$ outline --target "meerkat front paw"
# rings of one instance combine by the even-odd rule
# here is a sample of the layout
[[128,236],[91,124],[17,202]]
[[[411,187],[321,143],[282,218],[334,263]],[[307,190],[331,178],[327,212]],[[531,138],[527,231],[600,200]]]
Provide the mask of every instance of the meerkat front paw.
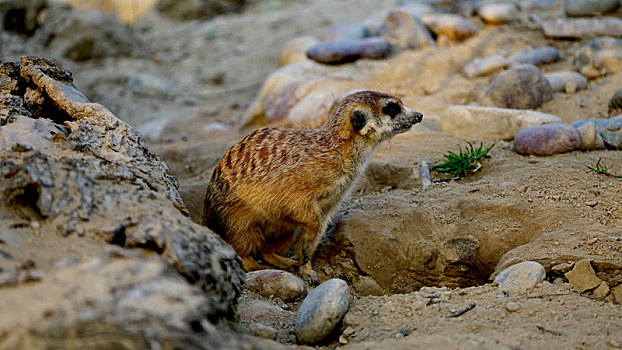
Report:
[[317,286],[319,283],[319,279],[315,271],[311,268],[310,264],[304,264],[299,270],[299,276],[306,282],[311,286]]

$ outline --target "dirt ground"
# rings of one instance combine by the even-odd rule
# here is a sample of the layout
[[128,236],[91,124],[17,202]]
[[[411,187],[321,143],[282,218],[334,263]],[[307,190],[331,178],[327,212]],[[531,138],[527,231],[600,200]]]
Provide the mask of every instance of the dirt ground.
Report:
[[[475,17],[470,18],[480,31],[466,42],[401,53],[374,65],[391,67],[375,84],[403,98],[406,105],[423,113],[426,122],[378,147],[365,176],[336,219],[334,230],[320,249],[313,264],[323,280],[333,277],[345,278],[353,290],[352,304],[340,332],[321,345],[328,348],[367,349],[389,348],[398,349],[540,349],[545,348],[622,349],[622,295],[612,292],[622,281],[622,179],[596,174],[585,168],[600,159],[615,173],[622,174],[621,151],[576,151],[547,157],[521,156],[512,150],[512,142],[498,141],[480,171],[468,179],[437,182],[425,191],[420,189],[418,171],[422,161],[441,163],[444,153],[468,142],[490,145],[491,141],[457,137],[439,131],[438,124],[442,111],[449,105],[479,103],[494,75],[467,80],[461,73],[462,66],[473,58],[494,54],[511,55],[526,47],[554,46],[565,56],[562,61],[540,67],[545,72],[574,69],[573,54],[588,41],[550,40],[528,19],[529,11],[522,11],[520,22],[498,26],[487,25]],[[211,172],[228,147],[244,136],[239,123],[269,74],[277,69],[280,52],[288,41],[305,34],[321,38],[332,23],[359,22],[373,14],[399,6],[399,1],[317,0],[253,1],[242,13],[226,14],[205,21],[172,22],[150,12],[133,25],[154,53],[149,58],[115,58],[82,62],[55,58],[73,73],[77,86],[91,98],[143,132],[155,152],[163,156],[180,182],[180,191],[195,220],[200,214],[202,198]],[[556,93],[554,99],[537,110],[559,116],[564,122],[607,117],[607,101],[622,85],[622,72],[589,81],[589,89],[572,94]],[[523,259],[538,261],[548,270],[545,282],[530,291],[507,296],[490,283],[491,274]],[[241,310],[260,300],[281,310],[259,320],[239,319],[237,329],[245,333],[258,322],[278,329],[277,342],[295,344],[293,329],[298,303],[286,304],[245,292],[241,300]],[[598,276],[613,289],[605,300],[595,300],[573,292],[562,271],[553,267],[590,258]],[[15,60],[22,54],[46,55],[46,49],[30,40],[3,33],[2,60]],[[475,237],[480,249],[466,260],[450,263],[440,247],[455,237]],[[543,18],[555,18],[563,14],[563,0],[537,13]],[[449,313],[473,303],[476,307],[457,318],[445,318]],[[135,78],[156,83],[141,90],[129,89]],[[373,226],[374,240],[361,232]]]

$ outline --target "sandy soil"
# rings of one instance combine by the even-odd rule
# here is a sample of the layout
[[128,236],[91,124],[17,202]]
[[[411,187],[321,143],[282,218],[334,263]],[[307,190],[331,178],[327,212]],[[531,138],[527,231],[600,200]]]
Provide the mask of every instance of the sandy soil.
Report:
[[[563,61],[541,67],[546,72],[573,68],[572,54],[587,41],[558,41],[545,39],[539,29],[527,23],[491,27],[472,17],[480,31],[475,37],[455,46],[402,53],[386,61],[396,66],[393,76],[400,77],[400,66],[419,64],[418,73],[394,82],[382,81],[389,91],[402,96],[405,104],[424,113],[428,122],[378,148],[366,175],[341,212],[336,229],[318,253],[314,266],[323,279],[340,276],[353,285],[353,302],[343,326],[345,348],[435,348],[532,349],[553,347],[587,349],[622,348],[622,310],[612,295],[602,302],[574,293],[561,273],[550,273],[542,286],[519,295],[503,296],[494,285],[486,284],[497,267],[521,260],[538,260],[549,270],[558,263],[590,258],[599,274],[612,288],[621,283],[620,268],[622,225],[622,180],[589,172],[586,167],[601,158],[613,171],[622,175],[622,154],[618,151],[577,151],[549,157],[524,157],[511,150],[512,142],[497,142],[482,170],[470,179],[436,183],[425,192],[419,189],[418,168],[423,160],[438,164],[445,152],[473,140],[438,132],[437,122],[447,105],[480,102],[492,76],[466,80],[459,71],[473,57],[496,54],[510,55],[527,46],[553,45],[566,57]],[[78,63],[57,58],[74,73],[76,83],[92,100],[103,104],[121,118],[144,132],[154,150],[166,159],[181,185],[181,193],[195,219],[200,215],[202,197],[214,166],[230,145],[243,137],[238,124],[266,77],[277,68],[279,54],[286,41],[305,34],[320,38],[332,23],[356,22],[399,2],[357,1],[281,1],[254,1],[243,13],[223,15],[206,21],[175,23],[150,13],[134,25],[153,49],[153,57],[142,59],[108,59]],[[407,241],[412,231],[419,242],[439,243],[456,236],[476,236],[482,247],[468,263],[454,266],[439,259],[432,268],[408,270],[399,259],[382,255],[382,247],[391,242],[381,237],[370,246],[355,246],[349,241],[358,227],[375,224],[386,214],[402,224],[396,239]],[[591,81],[587,90],[572,94],[558,94],[538,110],[559,116],[565,122],[606,116],[608,98],[622,86],[622,73]],[[282,315],[259,322],[278,329],[277,341],[294,344],[293,324],[298,304],[292,303]],[[24,53],[45,55],[46,50],[32,42],[4,34],[9,48],[2,53],[3,60],[14,60]],[[130,80],[147,75],[162,84],[160,90],[129,91]],[[444,316],[473,302],[477,306],[460,317],[448,319]],[[554,18],[562,13],[561,0],[539,16]],[[241,300],[242,306],[263,298],[247,292]],[[245,333],[254,323],[241,319],[238,328]],[[323,345],[332,348],[340,345],[336,335]],[[362,276],[375,278],[377,285],[362,284]],[[427,289],[417,292],[421,286],[446,286],[450,289]],[[508,311],[508,302],[520,305],[517,311]],[[373,265],[373,259],[383,259],[384,266]],[[404,326],[411,335],[397,335]]]

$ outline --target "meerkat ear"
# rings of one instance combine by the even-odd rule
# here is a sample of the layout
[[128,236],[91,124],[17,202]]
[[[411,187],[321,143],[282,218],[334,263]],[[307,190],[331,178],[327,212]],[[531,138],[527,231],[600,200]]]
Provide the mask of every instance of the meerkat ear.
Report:
[[354,131],[361,131],[366,124],[367,122],[367,114],[364,112],[359,110],[355,110],[351,115],[351,121]]

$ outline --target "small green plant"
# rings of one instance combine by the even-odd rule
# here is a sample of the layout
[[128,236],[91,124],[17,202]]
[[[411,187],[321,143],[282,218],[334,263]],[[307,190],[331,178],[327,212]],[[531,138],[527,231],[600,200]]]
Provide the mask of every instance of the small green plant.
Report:
[[618,178],[622,178],[622,175],[617,175],[613,173],[609,172],[608,166],[604,163],[601,164],[602,159],[600,158],[599,158],[594,167],[588,166],[590,165],[585,165],[589,170],[598,174],[603,174],[608,176],[612,176]]
[[452,178],[461,177],[468,177],[483,167],[479,161],[496,145],[494,144],[486,148],[483,147],[483,143],[480,143],[479,147],[474,147],[469,141],[463,149],[460,145],[458,154],[450,150],[444,154],[445,161],[441,164],[433,166],[431,169],[439,172],[449,173]]

